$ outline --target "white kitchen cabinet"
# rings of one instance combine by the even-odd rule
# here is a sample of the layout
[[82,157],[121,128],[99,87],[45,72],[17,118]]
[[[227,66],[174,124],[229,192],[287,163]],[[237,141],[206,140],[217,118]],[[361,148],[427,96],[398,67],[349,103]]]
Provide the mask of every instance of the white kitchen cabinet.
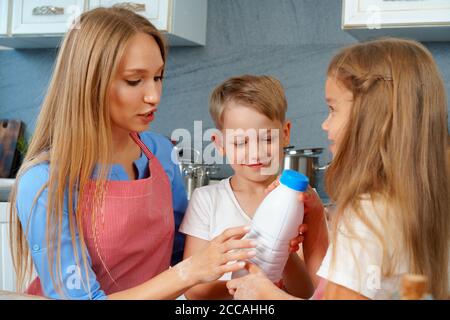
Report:
[[415,39],[419,41],[450,41],[450,0],[432,0],[422,1],[400,0],[391,1],[381,0],[343,0],[343,7],[342,28],[349,33],[358,39],[363,40],[376,37],[385,36],[394,36]]
[[7,0],[0,0],[0,36],[3,36],[7,34],[8,33],[7,28],[8,28],[9,12],[9,1]]
[[97,7],[120,7],[129,9],[145,17],[151,21],[159,30],[166,31],[168,30],[169,14],[169,6],[171,5],[170,0],[138,0],[134,2],[121,1],[101,0],[91,0],[89,5],[90,9]]
[[106,7],[116,6],[130,9],[145,17],[160,30],[168,36],[171,45],[205,45],[206,41],[207,0],[138,0],[133,2],[112,0],[90,0],[90,8],[94,8],[99,6]]
[[68,30],[75,18],[79,16],[84,11],[86,2],[85,0],[53,0],[49,1],[35,0],[14,0],[12,6],[11,35],[62,35]]
[[4,202],[0,202],[0,290],[9,291],[15,291],[15,283],[16,279],[9,247],[9,203]]
[[15,48],[54,48],[58,46],[66,32],[79,15],[87,10],[100,6],[104,7],[117,6],[125,7],[134,11],[150,20],[153,24],[167,36],[170,45],[178,46],[205,45],[206,37],[207,0],[138,0],[134,2],[124,1],[98,0],[16,0],[12,1],[0,0],[0,15],[8,19],[0,19],[0,46]]

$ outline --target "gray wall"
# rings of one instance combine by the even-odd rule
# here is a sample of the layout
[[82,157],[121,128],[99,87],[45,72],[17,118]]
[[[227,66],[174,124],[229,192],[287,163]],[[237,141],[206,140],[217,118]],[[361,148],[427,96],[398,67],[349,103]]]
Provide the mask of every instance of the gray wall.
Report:
[[[271,74],[279,78],[285,87],[289,105],[288,116],[293,123],[292,143],[298,147],[327,147],[326,135],[321,131],[321,124],[327,113],[323,95],[326,67],[333,54],[341,47],[356,41],[355,39],[340,29],[341,17],[341,0],[208,0],[208,13],[207,45],[203,47],[170,48],[163,98],[156,119],[150,129],[170,136],[174,128],[186,128],[193,131],[195,120],[203,120],[204,129],[213,126],[207,110],[209,94],[214,87],[228,77],[244,73]],[[56,50],[16,50],[12,51],[0,51],[0,118],[19,118],[27,124],[27,137],[32,134],[35,120],[50,77],[56,54]],[[426,44],[436,58],[444,77],[448,92],[450,92],[450,42]],[[330,155],[326,151],[320,160],[322,164],[328,161]]]

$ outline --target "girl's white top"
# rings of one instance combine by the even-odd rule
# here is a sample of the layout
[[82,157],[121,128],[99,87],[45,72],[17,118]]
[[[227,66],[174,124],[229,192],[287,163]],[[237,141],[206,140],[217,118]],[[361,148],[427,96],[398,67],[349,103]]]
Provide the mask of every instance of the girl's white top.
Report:
[[[383,247],[379,238],[359,219],[354,216],[350,210],[345,211],[345,216],[349,216],[347,224],[339,223],[336,244],[330,246],[322,263],[317,275],[339,285],[343,286],[371,299],[391,299],[399,298],[400,282],[402,275],[408,272],[408,260],[405,254],[400,233],[395,225],[395,219],[386,215],[386,205],[380,202],[373,202],[368,196],[364,196],[360,202],[361,209],[369,220],[381,232],[387,246],[384,257]],[[388,263],[391,263],[392,273],[387,275]],[[332,261],[332,249],[336,249],[334,261]],[[396,214],[392,211],[388,214]]]

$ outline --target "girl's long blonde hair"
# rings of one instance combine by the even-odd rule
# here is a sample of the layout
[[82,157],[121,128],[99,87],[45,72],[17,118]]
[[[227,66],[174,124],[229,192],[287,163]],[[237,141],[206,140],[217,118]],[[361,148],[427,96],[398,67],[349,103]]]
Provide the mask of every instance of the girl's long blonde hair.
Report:
[[[335,79],[353,93],[353,106],[338,149],[326,175],[327,192],[337,205],[333,241],[335,242],[339,223],[348,223],[346,212],[352,212],[378,237],[384,248],[384,260],[397,257],[387,257],[387,243],[396,231],[400,235],[401,247],[409,258],[409,272],[426,275],[429,280],[429,291],[436,298],[448,298],[449,221],[450,217],[449,194],[449,163],[446,156],[448,131],[447,119],[447,102],[444,85],[433,57],[423,45],[414,41],[390,38],[386,38],[353,45],[343,49],[331,60],[327,75]],[[372,220],[363,215],[359,201],[366,193],[373,199],[383,199],[390,209],[382,230],[376,227]]]
[[[75,258],[79,266],[83,265],[87,277],[87,258],[83,233],[83,219],[89,218],[93,221],[95,210],[81,207],[81,197],[97,165],[99,169],[95,186],[94,197],[97,204],[102,199],[111,157],[111,129],[108,99],[110,85],[117,72],[120,61],[129,39],[139,32],[151,35],[158,43],[164,63],[166,55],[166,45],[164,39],[156,28],[145,18],[128,10],[117,8],[97,8],[81,15],[77,25],[68,32],[61,46],[50,85],[37,121],[36,128],[23,163],[17,175],[17,181],[10,195],[11,208],[10,213],[11,223],[10,232],[13,263],[17,276],[17,290],[22,291],[32,275],[33,265],[26,236],[29,226],[22,225],[17,218],[16,202],[17,198],[17,187],[21,176],[30,168],[41,163],[49,162],[49,180],[35,197],[33,207],[44,189],[48,189],[48,198],[46,216],[46,235],[51,278],[59,293],[65,295],[62,290],[61,251],[61,235],[65,194],[67,194],[69,224]],[[81,243],[81,253],[77,248],[75,240],[77,232]],[[92,215],[83,218],[84,211]]]

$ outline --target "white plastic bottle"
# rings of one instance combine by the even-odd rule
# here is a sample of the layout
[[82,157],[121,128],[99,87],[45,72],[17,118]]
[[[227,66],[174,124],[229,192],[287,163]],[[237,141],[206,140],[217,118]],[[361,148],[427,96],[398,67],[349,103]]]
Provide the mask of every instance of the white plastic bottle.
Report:
[[[298,201],[298,193],[306,191],[309,181],[305,175],[293,170],[284,170],[281,176],[279,186],[269,193],[257,209],[251,224],[251,231],[243,238],[257,241],[256,256],[250,259],[250,261],[260,267],[272,282],[277,282],[282,279],[282,274],[286,263],[289,257],[289,251],[290,241],[298,235],[298,228],[303,221],[304,209],[303,204]],[[247,270],[243,269],[232,274],[232,278],[237,278],[247,274]]]

